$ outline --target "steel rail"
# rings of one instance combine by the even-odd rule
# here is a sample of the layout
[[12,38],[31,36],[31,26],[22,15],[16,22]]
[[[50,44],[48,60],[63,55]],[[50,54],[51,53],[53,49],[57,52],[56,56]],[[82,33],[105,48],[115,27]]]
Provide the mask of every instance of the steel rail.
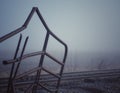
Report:
[[[92,73],[92,70],[90,74],[89,72],[91,71],[86,72],[88,71],[82,72],[68,73],[64,73],[62,78],[61,81],[64,82],[64,81],[67,82],[75,80],[78,81],[84,79],[91,78],[92,79],[107,78],[114,77],[112,78],[117,77],[119,78],[120,76],[120,69],[116,69],[115,71],[109,70],[103,70],[102,74],[100,70],[100,72],[98,71],[95,72],[94,70]],[[33,77],[35,76],[29,76],[28,79],[30,79],[26,81],[26,78],[24,81],[24,79],[20,81],[19,80],[14,84],[18,86],[20,85],[29,84],[30,84],[34,82],[34,78]],[[46,82],[53,82],[57,81],[57,79],[52,77],[48,75],[42,75],[40,81],[41,82],[45,83]],[[7,81],[6,80],[8,79],[4,79],[3,83],[0,84],[0,87],[4,86],[4,87],[8,85],[6,85]],[[87,74],[84,74],[85,73]]]

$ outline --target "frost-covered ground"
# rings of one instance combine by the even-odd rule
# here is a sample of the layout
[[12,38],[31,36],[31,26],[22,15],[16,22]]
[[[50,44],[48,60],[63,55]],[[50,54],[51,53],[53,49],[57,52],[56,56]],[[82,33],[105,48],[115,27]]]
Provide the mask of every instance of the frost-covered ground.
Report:
[[[75,81],[64,83],[61,85],[59,93],[119,93],[120,91],[120,79],[118,80],[114,79],[113,82],[111,79],[111,81],[107,79],[103,79],[105,80],[100,80],[90,81],[92,80],[88,81],[90,80],[86,81]],[[36,93],[49,93],[41,89]],[[21,88],[17,90],[17,93],[24,93],[23,90],[25,89],[22,90]],[[3,92],[2,88],[1,90],[0,88],[0,93],[5,93],[7,92]]]
[[[60,92],[58,93],[120,93],[120,77],[116,78],[109,78],[95,79],[86,79],[74,81],[73,79],[73,81],[65,82],[62,83],[60,88]],[[48,93],[43,90],[37,92],[40,93]]]
[[98,79],[94,80],[88,80],[90,79],[79,82],[75,82],[73,81],[74,82],[70,82],[72,83],[68,85],[68,88],[64,89],[65,90],[61,92],[64,93],[119,93],[120,89],[120,77],[119,79],[115,78],[117,79],[113,78],[115,79],[103,79],[99,80],[101,79],[97,80]]

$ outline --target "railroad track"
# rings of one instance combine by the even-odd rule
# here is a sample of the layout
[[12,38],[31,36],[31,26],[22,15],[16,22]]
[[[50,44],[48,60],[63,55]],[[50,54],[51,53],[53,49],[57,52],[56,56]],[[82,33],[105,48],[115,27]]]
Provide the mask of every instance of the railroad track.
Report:
[[[88,79],[86,80],[90,79],[88,80],[92,79],[90,80],[105,78],[120,78],[120,69],[113,69],[111,70],[104,70],[90,71],[76,72],[69,73],[65,73],[63,74],[61,82],[63,83],[64,82],[77,81],[84,80]],[[17,81],[16,81],[15,85],[18,86],[30,84],[34,82],[35,77],[33,76],[27,76],[23,78]],[[56,81],[56,78],[51,77],[53,76],[47,75],[42,75],[40,81],[41,82],[48,82],[52,83]],[[7,78],[5,79],[0,79],[0,88],[3,87],[7,87],[8,78],[7,80]]]

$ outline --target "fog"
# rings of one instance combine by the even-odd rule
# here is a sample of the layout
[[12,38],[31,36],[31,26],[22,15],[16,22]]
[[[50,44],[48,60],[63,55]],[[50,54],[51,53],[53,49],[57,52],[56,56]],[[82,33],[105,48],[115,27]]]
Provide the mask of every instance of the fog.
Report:
[[[68,45],[69,50],[65,68],[65,72],[72,71],[72,72],[79,71],[91,70],[112,69],[116,69],[120,68],[120,41],[119,43],[120,37],[120,1],[118,0],[59,0],[61,1],[55,0],[36,0],[32,1],[28,0],[25,1],[23,0],[18,1],[14,0],[9,0],[11,1],[3,0],[5,1],[0,1],[0,37],[1,37],[10,32],[22,26],[29,14],[33,6],[34,7],[38,7],[46,22],[53,33],[54,33]],[[44,28],[36,14],[35,14],[29,24],[27,29],[23,32],[22,31],[23,37],[23,42],[25,38],[25,37],[29,35],[29,40],[26,48],[25,53],[28,53],[36,51],[40,51],[42,48],[43,43],[45,35],[45,28]],[[11,67],[7,66],[3,66],[2,64],[2,60],[7,59],[11,59],[13,58],[17,43],[19,38],[19,34],[1,43],[0,44],[0,66],[1,64],[0,72],[5,75],[9,73],[8,69]],[[50,39],[47,51],[58,57],[60,60],[63,55],[63,46],[58,43],[57,41],[52,38],[50,38]],[[38,58],[38,59],[35,64],[37,64],[39,57]],[[31,67],[34,66],[32,62]],[[49,63],[49,67],[52,68],[50,65]],[[33,60],[35,59],[31,59],[31,61]],[[23,67],[25,66],[27,65],[23,65]],[[56,69],[56,65],[55,68],[53,69]],[[22,50],[22,45],[21,48]]]

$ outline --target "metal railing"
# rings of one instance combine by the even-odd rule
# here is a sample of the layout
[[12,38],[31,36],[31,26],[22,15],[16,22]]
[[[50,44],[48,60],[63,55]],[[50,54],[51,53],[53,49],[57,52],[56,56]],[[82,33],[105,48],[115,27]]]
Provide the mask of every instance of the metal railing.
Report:
[[[18,79],[25,76],[35,72],[37,72],[36,76],[35,77],[34,83],[33,83],[29,86],[28,87],[24,92],[25,93],[30,93],[28,92],[32,91],[32,93],[36,93],[37,87],[39,86],[45,89],[45,90],[50,92],[51,93],[58,93],[61,79],[64,67],[65,62],[66,60],[68,49],[67,45],[53,33],[51,32],[43,18],[38,8],[37,7],[33,7],[32,10],[29,15],[22,27],[19,28],[4,36],[0,38],[0,42],[2,42],[19,33],[23,31],[25,30],[23,29],[26,29],[34,13],[36,12],[40,20],[45,28],[47,32],[46,31],[46,35],[42,51],[35,52],[27,54],[24,54],[25,48],[26,48],[29,37],[26,37],[20,56],[21,57],[16,57],[18,56],[18,52],[21,44],[22,39],[22,35],[21,33],[19,39],[15,54],[13,59],[9,60],[5,60],[4,59],[3,64],[12,64],[12,66],[9,79],[8,84],[8,86],[7,93],[16,93],[14,82]],[[64,56],[62,60],[62,62],[58,60],[54,57],[48,53],[46,51],[49,39],[49,36],[51,36],[64,46],[65,50],[64,51]],[[20,65],[22,61],[23,60],[30,57],[36,56],[40,55],[40,61],[38,67],[35,67],[35,68],[25,72],[21,74],[18,74],[18,70]],[[42,70],[52,75],[58,79],[58,81],[57,81],[55,90],[52,90],[45,86],[40,83],[39,81],[41,74],[41,72]],[[60,69],[59,73],[53,73],[45,68],[43,66],[44,58],[45,56],[49,57],[51,59],[55,62],[59,64],[60,65]]]

